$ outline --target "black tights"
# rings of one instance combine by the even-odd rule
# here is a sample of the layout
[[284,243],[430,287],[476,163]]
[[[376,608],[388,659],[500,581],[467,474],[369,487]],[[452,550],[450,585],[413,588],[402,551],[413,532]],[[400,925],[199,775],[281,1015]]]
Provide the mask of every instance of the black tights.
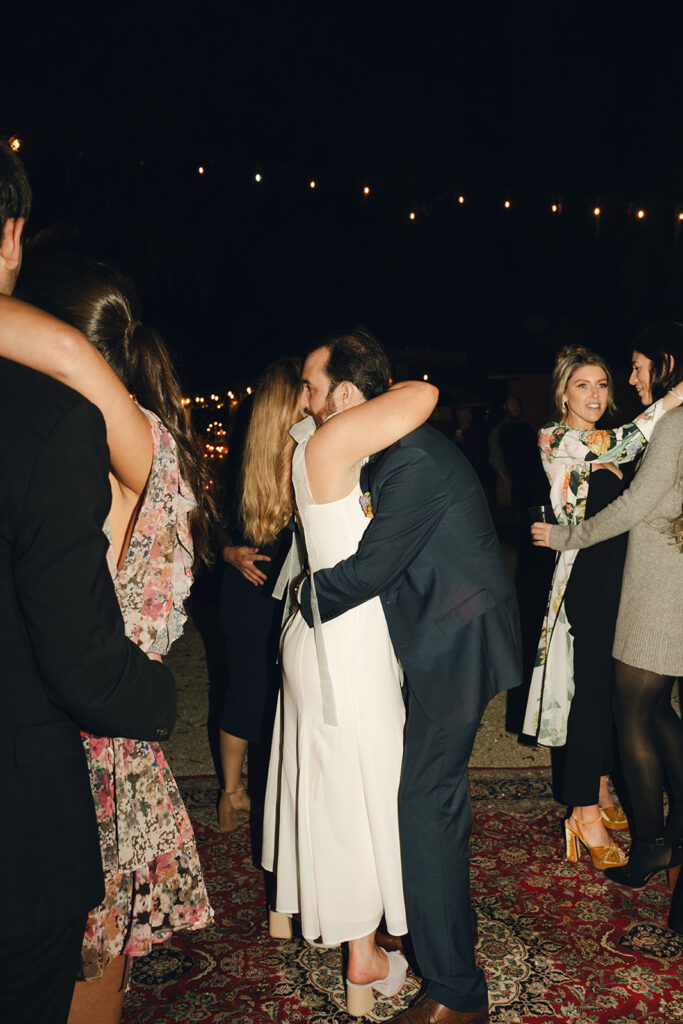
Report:
[[665,783],[672,803],[667,826],[667,838],[671,840],[683,837],[683,723],[673,709],[671,700],[674,678],[657,674],[615,661],[614,715],[617,728],[622,765],[638,836],[650,840],[664,835],[663,790]]

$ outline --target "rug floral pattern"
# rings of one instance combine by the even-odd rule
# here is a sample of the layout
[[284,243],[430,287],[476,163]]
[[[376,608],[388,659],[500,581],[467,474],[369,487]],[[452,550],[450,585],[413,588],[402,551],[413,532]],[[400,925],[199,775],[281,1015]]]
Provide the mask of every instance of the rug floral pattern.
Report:
[[[665,875],[657,876],[644,890],[633,892],[612,884],[593,868],[585,852],[576,865],[563,860],[562,809],[553,802],[547,770],[481,770],[470,775],[475,817],[472,845],[472,893],[479,920],[478,958],[488,977],[491,1024],[676,1024],[683,1021],[683,938],[665,929],[668,900]],[[270,939],[266,926],[266,906],[261,873],[253,867],[246,820],[235,833],[224,835],[215,830],[215,781],[196,777],[179,783],[197,834],[208,889],[216,914],[214,924],[202,932],[178,935],[135,963],[124,1012],[124,1024],[170,1024],[177,1021],[199,1024],[347,1024],[354,1019],[345,1013],[340,951],[311,948],[298,939],[283,942]],[[406,987],[394,999],[378,999],[370,1021],[388,1021],[409,1004],[419,988],[419,981],[410,973]],[[617,840],[628,847],[628,835],[622,833]]]

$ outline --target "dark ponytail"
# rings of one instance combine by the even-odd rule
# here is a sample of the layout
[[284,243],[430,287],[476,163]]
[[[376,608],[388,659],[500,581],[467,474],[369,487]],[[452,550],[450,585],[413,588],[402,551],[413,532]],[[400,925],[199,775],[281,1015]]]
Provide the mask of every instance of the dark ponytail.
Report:
[[74,255],[50,256],[28,259],[22,272],[21,297],[80,330],[98,350],[140,405],[157,415],[176,442],[180,472],[196,501],[190,520],[196,561],[210,564],[213,558],[213,531],[216,520],[215,504],[211,494],[209,469],[184,413],[180,384],[166,344],[155,329],[141,323],[139,301],[132,282],[111,266]]

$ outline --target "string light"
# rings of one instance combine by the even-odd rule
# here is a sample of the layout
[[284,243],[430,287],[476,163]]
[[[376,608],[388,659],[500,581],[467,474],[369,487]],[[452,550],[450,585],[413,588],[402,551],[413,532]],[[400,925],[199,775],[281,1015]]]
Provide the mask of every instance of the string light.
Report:
[[600,207],[596,206],[593,210],[593,215],[596,217],[600,217],[601,213],[602,212]]
[[257,172],[254,176],[254,180],[258,183],[262,182],[262,177],[261,173]]
[[17,135],[10,137],[9,142],[10,147],[15,153],[20,149],[22,145],[22,141]]
[[198,168],[198,173],[199,175],[203,175],[205,173],[205,169],[204,166],[200,165]]
[[246,389],[246,393],[249,395],[253,394],[252,393],[252,389],[249,385]]
[[558,212],[558,208],[557,204],[553,203],[551,207],[551,209],[553,213],[557,213]]
[[424,374],[423,377],[423,381],[428,381],[429,377],[428,378],[428,374]]
[[645,215],[645,213],[644,209],[640,208],[637,212],[636,217],[640,220],[644,219]]
[[411,211],[409,214],[409,218],[412,222],[413,221],[416,219],[416,215],[414,211]]
[[363,188],[363,195],[368,196],[370,193],[370,187],[366,184]]
[[504,204],[504,208],[506,209],[510,209],[511,205],[510,201],[509,200],[505,200]]
[[312,179],[309,182],[309,188],[312,190],[316,188],[316,181]]
[[678,215],[678,221],[683,221],[683,212],[679,212]]
[[461,205],[465,203],[465,198],[462,194],[458,196],[458,203]]

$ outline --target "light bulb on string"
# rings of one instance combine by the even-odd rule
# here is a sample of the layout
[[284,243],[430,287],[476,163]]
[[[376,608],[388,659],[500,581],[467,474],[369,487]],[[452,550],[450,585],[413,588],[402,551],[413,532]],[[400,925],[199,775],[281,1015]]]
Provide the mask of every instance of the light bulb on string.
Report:
[[370,188],[367,184],[363,187],[362,191],[364,196],[368,196],[370,193]]
[[506,199],[503,204],[505,209],[510,209],[511,207],[511,203],[510,201]]
[[205,171],[205,170],[204,166],[200,165],[199,167],[198,165],[197,171],[199,175],[204,175]]
[[554,213],[556,213],[558,212],[558,208],[557,204],[553,203],[551,207],[551,211]]
[[423,377],[423,381],[427,382],[429,379],[429,378],[428,374],[424,374]]
[[316,187],[316,181],[312,178],[309,182],[309,188],[313,191]]
[[645,218],[645,210],[641,208],[639,208],[636,214],[637,219],[642,220]]
[[254,176],[254,178],[255,182],[260,183],[262,180],[262,175],[260,172],[256,172]]
[[458,202],[461,206],[462,205],[465,203],[465,199],[464,195],[460,194],[458,197]]
[[596,206],[593,210],[593,215],[596,217],[600,217],[602,212],[600,207]]
[[416,215],[414,211],[410,211],[409,215],[409,219],[412,221],[414,221],[416,219]]
[[13,135],[9,140],[9,145],[12,150],[16,152],[20,149],[22,145],[22,141],[20,137]]

